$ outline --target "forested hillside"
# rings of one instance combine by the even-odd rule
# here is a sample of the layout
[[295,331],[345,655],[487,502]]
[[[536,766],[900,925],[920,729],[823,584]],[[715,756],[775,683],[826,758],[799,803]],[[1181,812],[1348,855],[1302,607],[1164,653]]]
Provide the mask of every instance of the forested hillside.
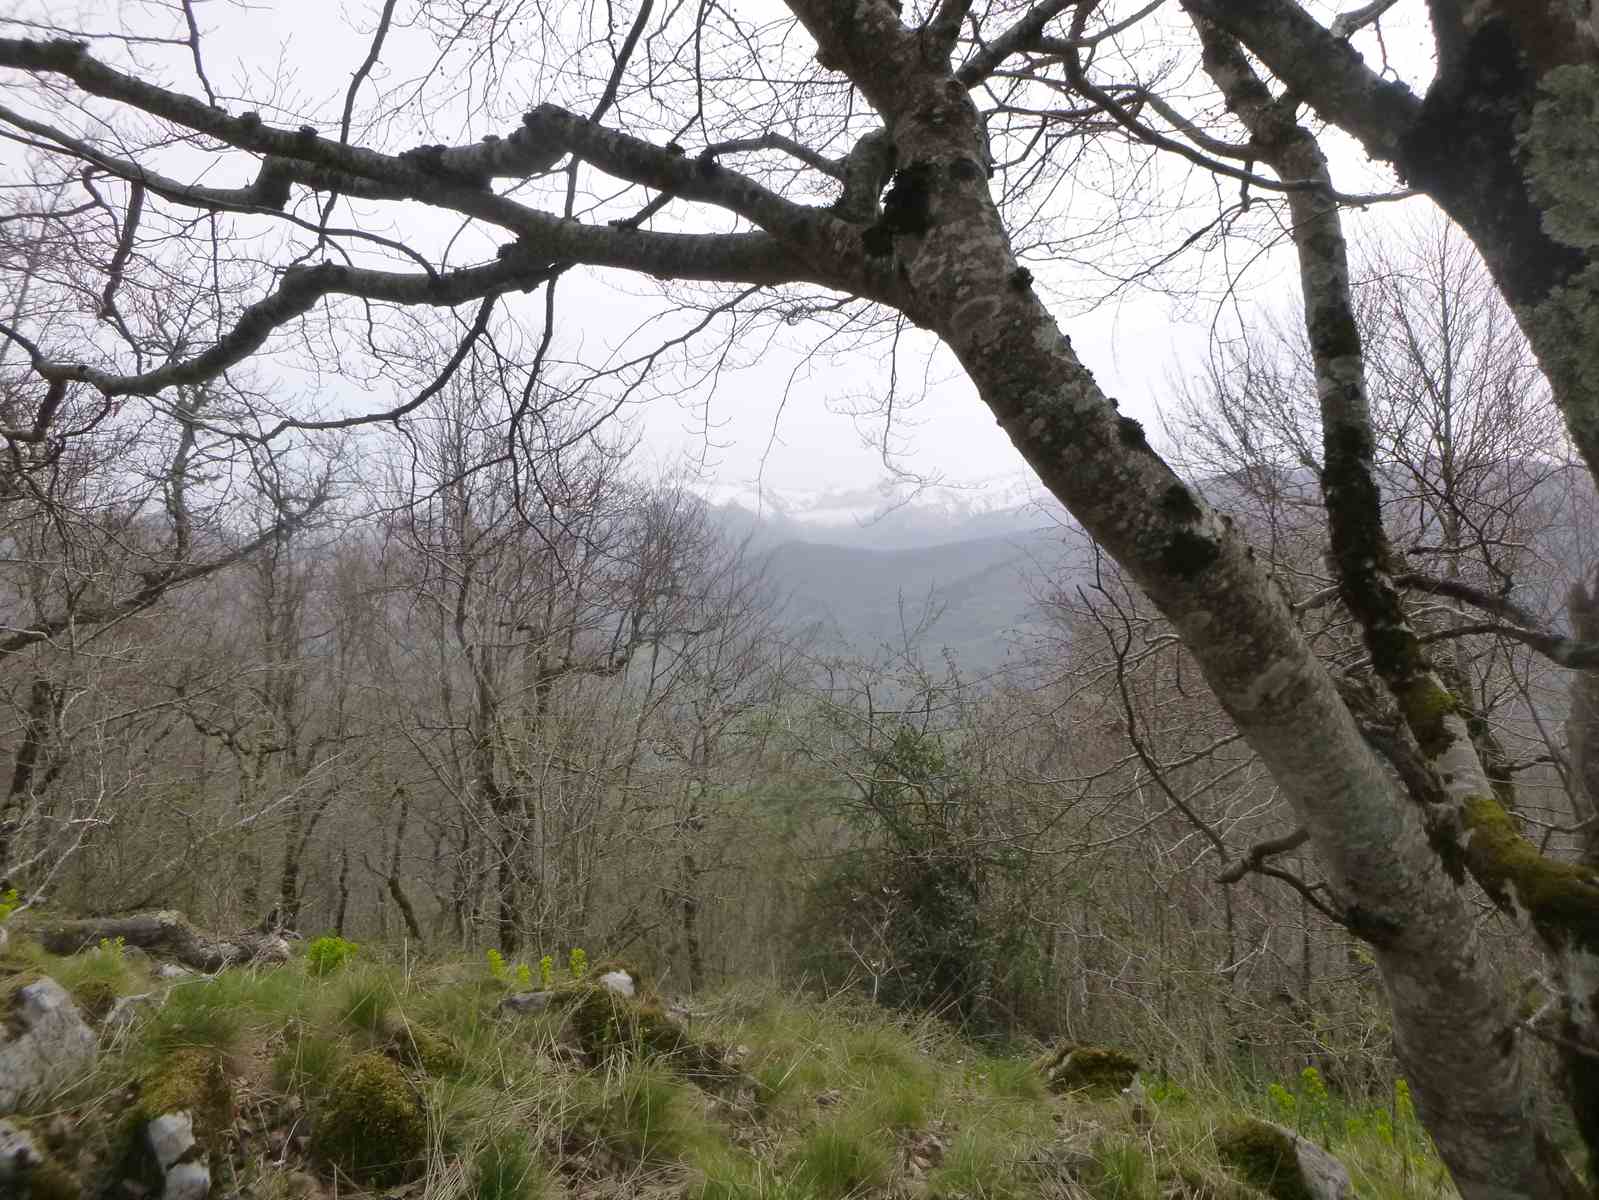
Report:
[[[785,0],[750,5],[352,0],[352,4],[17,2],[0,13],[0,1106],[0,1186],[33,1200],[374,1190],[435,1200],[654,1189],[683,1197],[1148,1196],[1459,1195],[1465,1200],[1592,1200],[1599,1149],[1599,204],[1599,18],[1569,1],[1330,5],[1319,0]],[[995,447],[1026,476],[976,494]],[[1087,1163],[1047,1129],[1091,1119]],[[1341,1141],[1358,1181],[1316,1157]]]

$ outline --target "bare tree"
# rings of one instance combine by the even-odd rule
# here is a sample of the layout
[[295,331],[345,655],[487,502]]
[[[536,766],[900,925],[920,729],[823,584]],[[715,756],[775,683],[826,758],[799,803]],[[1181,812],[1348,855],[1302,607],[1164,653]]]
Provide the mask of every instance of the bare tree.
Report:
[[[139,396],[165,417],[174,389],[234,379],[252,357],[287,350],[291,332],[330,364],[404,357],[396,306],[463,307],[452,367],[485,356],[507,377],[511,428],[537,427],[557,282],[579,264],[722,288],[673,290],[695,305],[659,350],[578,373],[619,401],[637,394],[664,353],[709,331],[748,333],[752,321],[808,321],[825,336],[872,337],[913,323],[939,338],[1030,465],[1172,623],[1218,699],[1301,817],[1347,927],[1369,943],[1389,988],[1401,1061],[1463,1196],[1500,1197],[1576,1194],[1530,1111],[1518,1025],[1479,951],[1466,874],[1527,923],[1560,977],[1573,1107],[1589,1146],[1599,1146],[1594,1118],[1599,886],[1591,870],[1539,852],[1494,792],[1464,711],[1401,607],[1372,464],[1373,426],[1348,292],[1336,188],[1313,132],[1295,119],[1303,101],[1439,203],[1473,237],[1539,357],[1579,454],[1599,468],[1593,199],[1587,183],[1599,42],[1591,16],[1563,0],[1430,8],[1440,67],[1424,99],[1361,59],[1364,16],[1328,31],[1292,0],[1185,0],[1195,27],[1168,30],[1202,58],[1215,87],[1192,120],[1116,39],[1153,11],[1048,0],[1025,6],[788,0],[789,22],[720,24],[687,7],[585,10],[573,16],[574,56],[531,4],[462,13],[429,7],[420,31],[450,48],[412,87],[356,114],[371,71],[358,69],[341,107],[285,113],[286,97],[219,98],[199,52],[182,60],[195,85],[156,85],[136,58],[161,50],[60,37],[0,39],[0,65],[39,81],[0,121],[57,163],[49,186],[95,185],[130,253],[81,257],[103,296],[167,293],[191,319],[158,357],[92,309],[50,327],[13,320],[3,332],[28,355],[21,435],[52,427],[70,399],[94,411]],[[1280,196],[1299,255],[1321,404],[1326,502],[1340,596],[1364,634],[1381,714],[1398,714],[1398,755],[1380,755],[1243,536],[1183,483],[1094,381],[1013,250],[1060,246],[1059,184],[1079,168],[1059,143],[1080,122],[1083,135],[1123,131],[1104,155],[1170,153],[1251,190],[1210,222],[1218,239],[1253,194]],[[261,405],[178,420],[253,451],[285,433],[405,416],[431,395],[426,385],[355,415],[264,414]],[[521,352],[487,335],[493,310],[515,293],[543,288],[543,340]],[[395,240],[407,200],[450,215],[450,233]],[[1587,667],[1594,649],[1514,623],[1565,667]],[[483,141],[406,146],[396,131],[447,127]],[[197,212],[212,229],[211,254],[184,256],[186,224]],[[373,19],[368,59],[381,58],[395,5]],[[530,469],[511,453],[512,494],[527,495]],[[655,52],[683,48],[664,74]],[[1399,787],[1391,763],[1415,767]]]

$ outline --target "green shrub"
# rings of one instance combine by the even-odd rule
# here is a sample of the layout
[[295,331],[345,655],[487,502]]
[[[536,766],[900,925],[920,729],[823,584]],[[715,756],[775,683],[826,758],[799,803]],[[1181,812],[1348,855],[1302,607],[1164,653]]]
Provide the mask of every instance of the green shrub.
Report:
[[319,977],[331,974],[341,969],[357,955],[359,946],[338,936],[325,936],[314,939],[306,948],[307,965],[311,974]]

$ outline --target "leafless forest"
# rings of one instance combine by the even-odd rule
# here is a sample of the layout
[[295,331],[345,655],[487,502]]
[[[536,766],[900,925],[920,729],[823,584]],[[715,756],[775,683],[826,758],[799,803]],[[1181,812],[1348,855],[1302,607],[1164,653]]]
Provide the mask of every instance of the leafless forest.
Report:
[[[1587,1196],[1547,1135],[1599,1148],[1599,830],[1594,811],[1599,613],[1592,471],[1599,464],[1598,33],[1583,5],[1372,3],[1349,13],[1295,0],[833,2],[756,6],[377,3],[294,13],[184,1],[75,11],[15,4],[0,21],[0,748],[0,888],[30,907],[97,917],[176,907],[212,929],[273,928],[533,959],[574,946],[634,957],[685,994],[764,977],[942,1013],[970,1028],[1128,1043],[1178,1069],[1281,1073],[1309,1064],[1353,1095],[1403,1072],[1463,1197]],[[686,404],[707,426],[762,362],[851,362],[887,456],[903,411],[932,380],[957,375],[1071,515],[1031,587],[1038,620],[997,664],[963,661],[912,615],[891,644],[838,645],[792,615],[766,548],[703,499],[693,465],[661,471],[631,418],[644,404]],[[1073,319],[1138,294],[1210,320],[1209,352],[1184,364],[1142,424],[1101,390]]]

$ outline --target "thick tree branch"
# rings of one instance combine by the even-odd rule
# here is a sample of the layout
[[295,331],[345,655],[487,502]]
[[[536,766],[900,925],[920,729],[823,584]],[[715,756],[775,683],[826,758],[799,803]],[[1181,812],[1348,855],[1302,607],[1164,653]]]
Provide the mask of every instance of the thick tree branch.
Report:
[[1311,104],[1327,119],[1356,137],[1373,157],[1392,161],[1403,138],[1421,116],[1421,102],[1406,86],[1384,78],[1365,64],[1359,53],[1319,24],[1293,0],[1181,0],[1186,11],[1209,20],[1245,44],[1297,96]]
[[1330,30],[1332,36],[1346,40],[1362,28],[1377,21],[1396,4],[1398,0],[1373,0],[1361,7],[1339,14],[1332,23]]

